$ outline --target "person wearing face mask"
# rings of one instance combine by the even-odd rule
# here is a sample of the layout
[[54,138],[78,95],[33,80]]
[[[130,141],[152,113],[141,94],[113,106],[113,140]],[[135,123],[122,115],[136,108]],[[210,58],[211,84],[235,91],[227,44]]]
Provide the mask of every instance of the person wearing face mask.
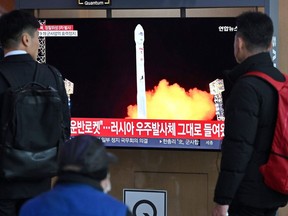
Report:
[[111,190],[111,185],[109,169],[109,164],[117,162],[117,157],[111,153],[106,151],[106,148],[100,139],[94,136],[86,135],[79,135],[66,142],[61,149],[59,157],[59,173],[58,178],[52,190],[44,193],[26,202],[20,210],[20,216],[54,216],[71,215],[110,216],[132,216],[131,212],[126,205],[107,193]]

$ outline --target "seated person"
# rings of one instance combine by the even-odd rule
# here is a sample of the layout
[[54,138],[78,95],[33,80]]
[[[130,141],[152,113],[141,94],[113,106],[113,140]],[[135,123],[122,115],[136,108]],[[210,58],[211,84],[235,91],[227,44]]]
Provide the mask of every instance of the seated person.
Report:
[[100,139],[93,136],[85,135],[80,135],[66,142],[60,152],[59,167],[59,175],[55,185],[51,190],[40,195],[26,202],[22,207],[20,211],[20,216],[61,216],[65,215],[74,216],[80,216],[84,215],[88,216],[132,216],[132,215],[127,206],[113,197],[107,194],[111,187],[110,177],[108,168],[110,163],[116,161],[116,156],[108,152]]

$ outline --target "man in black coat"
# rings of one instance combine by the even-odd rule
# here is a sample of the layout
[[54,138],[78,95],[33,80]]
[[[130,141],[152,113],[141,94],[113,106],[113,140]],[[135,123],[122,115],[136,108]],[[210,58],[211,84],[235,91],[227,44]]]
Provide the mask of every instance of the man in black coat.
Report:
[[[67,97],[62,76],[58,70],[54,68],[55,72],[54,74],[47,64],[40,64],[36,61],[38,53],[39,43],[38,34],[39,22],[32,14],[20,10],[16,10],[0,16],[0,42],[4,52],[4,59],[0,63],[0,71],[6,71],[16,78],[19,86],[32,81],[36,66],[38,65],[39,76],[37,81],[47,86],[51,86],[58,90],[63,103],[63,122],[65,129],[65,137],[67,140],[70,136],[70,114]],[[23,202],[51,188],[51,178],[45,178],[25,180],[7,180],[4,178],[0,178],[0,216],[16,216],[19,209]],[[0,104],[3,104],[3,94],[9,85],[1,73],[0,78]],[[62,82],[62,87],[61,90],[58,84]],[[0,116],[0,123],[1,121],[4,116]]]
[[261,71],[278,81],[284,81],[285,78],[281,72],[274,67],[269,52],[272,45],[273,26],[271,18],[262,12],[246,12],[237,17],[237,30],[234,42],[234,54],[239,65],[231,71],[227,72],[224,80],[227,99],[225,102],[225,136],[222,143],[222,154],[220,171],[215,190],[214,199],[216,205],[212,213],[213,216],[226,216],[228,210],[229,216],[275,216],[278,208],[286,205],[288,196],[277,192],[269,188],[264,182],[263,177],[258,168],[267,162],[273,138],[277,114],[278,96],[277,91],[268,83],[260,78],[253,76],[242,76],[251,71]]

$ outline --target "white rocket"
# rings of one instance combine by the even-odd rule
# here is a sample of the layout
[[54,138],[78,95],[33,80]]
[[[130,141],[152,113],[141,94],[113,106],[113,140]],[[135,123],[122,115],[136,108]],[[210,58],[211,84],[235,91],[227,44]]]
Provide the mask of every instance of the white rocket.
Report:
[[139,24],[135,27],[134,33],[134,37],[136,48],[136,59],[137,87],[137,100],[138,114],[138,118],[145,119],[147,118],[146,107],[146,92],[145,81],[144,60],[144,31],[141,25]]

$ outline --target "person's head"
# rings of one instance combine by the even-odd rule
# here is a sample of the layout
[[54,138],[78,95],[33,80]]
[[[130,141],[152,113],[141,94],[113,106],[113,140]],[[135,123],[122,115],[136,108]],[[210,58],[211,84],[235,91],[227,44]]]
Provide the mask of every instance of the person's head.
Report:
[[240,63],[250,56],[262,52],[266,52],[270,50],[272,45],[271,43],[273,34],[273,24],[271,18],[267,15],[261,12],[256,12],[248,11],[250,12],[245,12],[238,16],[236,21],[237,29],[234,42],[234,54],[237,62]]
[[25,11],[21,10],[15,10],[8,13],[4,14],[0,17],[0,42],[4,50],[4,53],[14,50],[23,50],[30,54],[36,61],[37,58],[39,48],[38,29],[40,25],[37,19],[31,14]]
[[116,162],[117,157],[111,153],[107,152],[102,140],[94,136],[86,135],[80,135],[71,139],[65,143],[61,149],[59,159],[59,169],[60,173],[70,172],[77,173],[90,177],[99,182],[105,192],[110,191],[111,187],[109,170],[109,166],[111,162]]

